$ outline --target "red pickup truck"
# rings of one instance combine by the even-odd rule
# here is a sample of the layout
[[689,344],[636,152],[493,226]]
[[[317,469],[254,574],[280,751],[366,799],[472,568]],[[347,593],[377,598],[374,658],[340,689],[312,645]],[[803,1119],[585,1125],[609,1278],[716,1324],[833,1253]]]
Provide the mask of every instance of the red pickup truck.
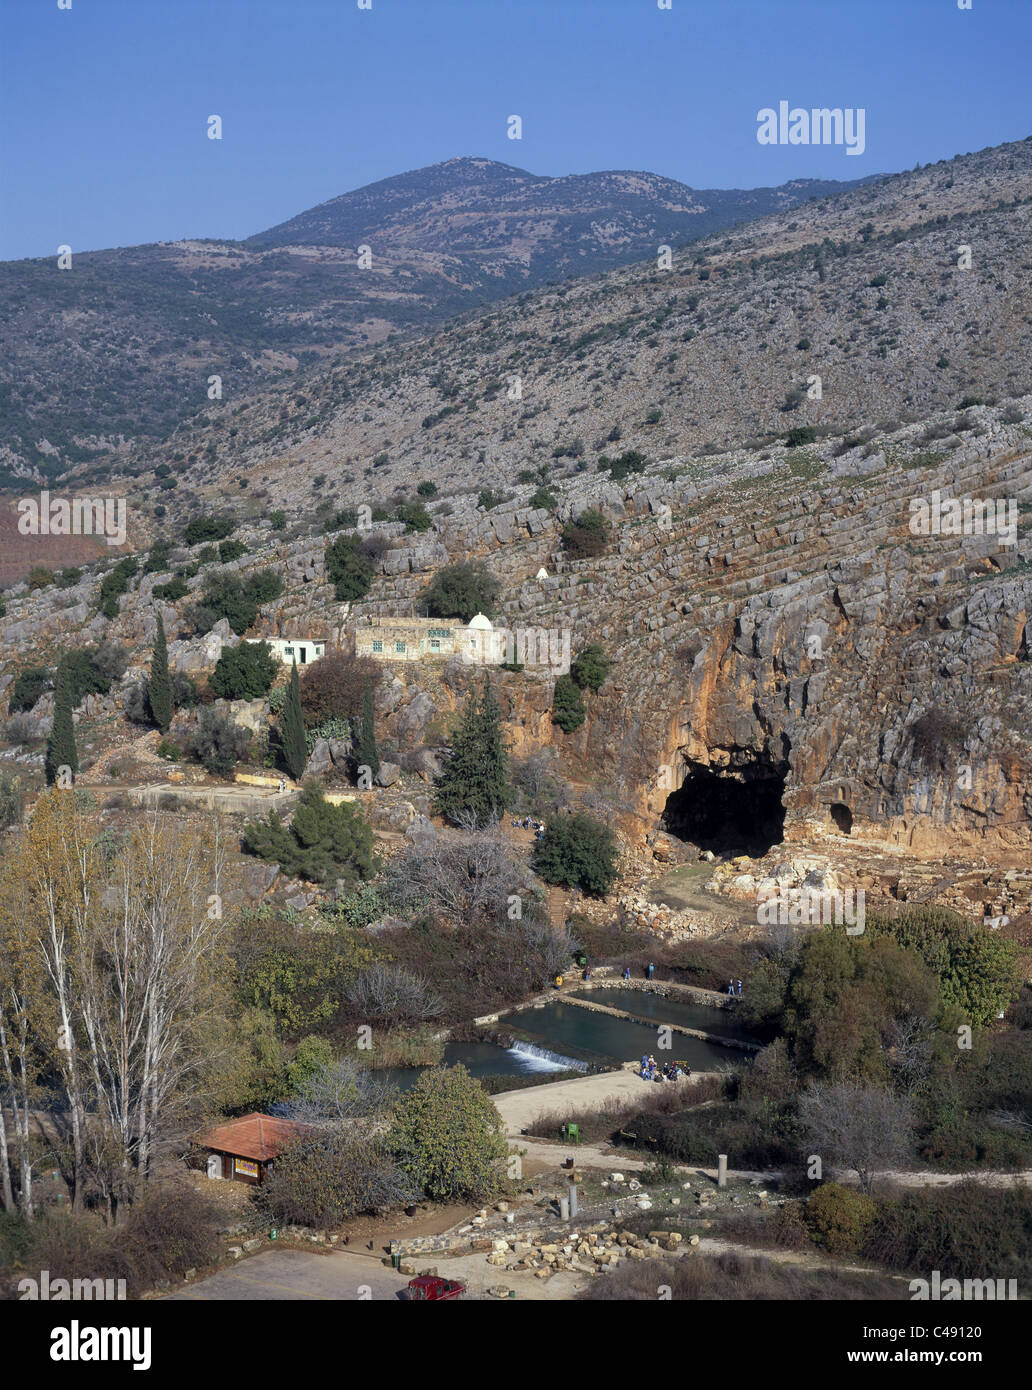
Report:
[[462,1281],[445,1279],[440,1277],[427,1275],[411,1279],[407,1287],[407,1300],[424,1301],[433,1301],[459,1299],[466,1293],[466,1286]]

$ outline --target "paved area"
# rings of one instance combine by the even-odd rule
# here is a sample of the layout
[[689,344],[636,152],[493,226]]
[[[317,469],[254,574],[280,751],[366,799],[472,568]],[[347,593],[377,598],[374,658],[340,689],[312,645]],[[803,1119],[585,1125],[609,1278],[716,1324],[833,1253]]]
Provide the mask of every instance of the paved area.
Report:
[[[504,1093],[494,1097],[496,1107],[501,1115],[508,1135],[517,1135],[539,1116],[552,1113],[571,1113],[586,1109],[599,1109],[607,1101],[626,1103],[645,1099],[656,1084],[644,1081],[634,1070],[624,1070],[575,1078]],[[689,1088],[701,1073],[694,1073],[693,1077],[674,1084]]]
[[409,1276],[402,1276],[377,1258],[348,1251],[312,1252],[284,1247],[259,1253],[196,1283],[183,1287],[167,1297],[176,1301],[301,1301],[309,1299],[332,1301],[397,1300],[399,1291],[407,1286]]

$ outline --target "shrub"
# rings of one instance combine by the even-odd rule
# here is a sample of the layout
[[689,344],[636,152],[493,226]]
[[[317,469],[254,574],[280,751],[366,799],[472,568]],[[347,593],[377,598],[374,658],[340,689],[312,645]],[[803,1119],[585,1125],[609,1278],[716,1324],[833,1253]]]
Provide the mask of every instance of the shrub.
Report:
[[612,664],[599,644],[593,643],[586,646],[571,664],[570,674],[577,686],[581,689],[589,688],[596,693],[607,677]]
[[461,1064],[453,1067],[424,1071],[414,1087],[396,1103],[388,1138],[402,1170],[428,1195],[436,1199],[481,1201],[502,1187],[508,1147],[497,1110],[480,1085]]
[[276,571],[267,569],[258,572],[244,581],[234,573],[225,570],[210,577],[205,586],[202,602],[195,614],[198,631],[207,631],[220,619],[225,618],[236,635],[241,636],[255,621],[259,605],[273,600],[282,593],[282,579]]
[[327,577],[335,586],[336,598],[341,601],[353,601],[363,597],[371,587],[373,566],[369,558],[361,551],[359,538],[353,535],[340,537],[326,548],[325,559]]
[[566,673],[558,677],[554,688],[553,701],[552,722],[557,725],[566,733],[573,732],[584,723],[586,716],[586,709],[577,685],[571,674]]
[[28,577],[28,587],[30,593],[48,587],[56,581],[53,571],[40,566],[33,566],[30,570]]
[[627,450],[615,459],[611,459],[604,455],[600,457],[598,467],[600,471],[607,471],[614,481],[621,481],[629,475],[642,473],[647,465],[647,458],[643,453],[637,450]]
[[971,1181],[940,1188],[913,1189],[879,1203],[876,1221],[869,1230],[862,1254],[890,1268],[926,1274],[938,1269],[944,1278],[1016,1277],[1021,1285],[1032,1276],[1032,1189],[1026,1186],[1002,1189]]
[[421,497],[428,499],[433,498],[438,492],[437,486],[433,481],[427,480],[423,480],[417,487],[417,494]]
[[608,892],[617,879],[617,844],[611,831],[586,814],[554,817],[549,823],[542,838],[535,845],[532,863],[534,869],[546,882],[579,888],[590,895],[601,896]]
[[231,774],[237,761],[245,757],[251,740],[246,730],[237,725],[225,712],[209,707],[200,711],[197,724],[188,741],[189,750],[212,775],[227,776]]
[[818,439],[815,426],[806,425],[796,427],[788,431],[785,438],[788,447],[793,448],[813,443]]
[[302,1225],[320,1229],[335,1228],[352,1215],[411,1202],[415,1193],[409,1180],[397,1166],[380,1137],[334,1129],[317,1131],[286,1149],[278,1157],[261,1188],[256,1190],[256,1200],[270,1221]]
[[424,505],[420,503],[408,502],[399,505],[396,509],[395,515],[397,520],[405,523],[407,530],[417,532],[424,532],[432,528],[433,522]]
[[154,586],[153,593],[155,597],[171,603],[175,603],[189,592],[188,587],[182,577],[176,575],[164,585]]
[[32,709],[42,694],[50,688],[52,683],[52,673],[45,667],[31,667],[19,673],[13,684],[9,701],[9,709],[11,714]]
[[221,563],[230,563],[247,553],[247,548],[242,542],[236,539],[230,539],[220,543],[218,550],[218,557]]
[[22,818],[24,799],[23,789],[20,779],[4,771],[0,771],[0,832],[20,823]]
[[137,574],[138,564],[134,557],[126,557],[118,562],[102,581],[100,591],[101,613],[110,620],[118,616],[118,597],[127,591],[129,580]]
[[412,1025],[437,1017],[443,1012],[443,1002],[425,978],[399,965],[376,963],[359,973],[348,988],[346,998],[356,1016],[371,1023],[380,1023],[386,1026]]
[[830,1181],[821,1185],[809,1197],[804,1210],[804,1221],[814,1243],[834,1256],[855,1255],[861,1247],[876,1217],[877,1207],[873,1199],[860,1192]]
[[286,528],[287,518],[285,510],[281,509],[274,509],[269,516],[269,520],[270,528],[274,530],[283,530]]
[[440,569],[420,600],[427,608],[430,616],[441,618],[454,618],[468,623],[478,611],[491,619],[500,587],[498,582],[481,565],[457,564]]
[[346,802],[333,806],[317,787],[304,789],[289,829],[274,810],[265,820],[249,824],[244,831],[243,844],[246,851],[266,860],[277,862],[285,873],[319,883],[343,879],[347,885],[373,874],[373,832],[359,812]]
[[608,545],[612,532],[611,525],[599,508],[590,508],[582,513],[573,521],[566,524],[562,534],[562,543],[565,550],[575,559],[595,557],[603,553]]
[[215,542],[223,540],[231,535],[236,525],[235,519],[227,516],[219,517],[206,517],[198,516],[190,520],[185,529],[183,537],[185,546],[193,546],[202,542]]
[[374,688],[382,677],[383,667],[372,658],[353,655],[346,651],[334,651],[327,654],[318,662],[306,667],[300,681],[301,706],[306,727],[313,729],[328,719],[338,718],[345,719],[356,718],[361,714],[363,695],[367,682],[372,682]]
[[242,642],[235,648],[226,648],[221,655],[210,680],[210,686],[220,698],[232,699],[256,699],[266,694],[279,670],[279,663],[272,653],[268,641],[256,642]]

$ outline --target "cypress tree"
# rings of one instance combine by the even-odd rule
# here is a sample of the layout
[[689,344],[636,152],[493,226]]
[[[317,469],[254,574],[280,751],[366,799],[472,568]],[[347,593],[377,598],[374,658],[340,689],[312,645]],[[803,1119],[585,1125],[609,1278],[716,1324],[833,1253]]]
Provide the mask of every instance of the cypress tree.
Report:
[[162,733],[167,733],[172,720],[173,710],[166,637],[162,617],[159,612],[157,623],[157,630],[153,652],[147,691],[150,710],[153,720]]
[[292,665],[292,672],[283,708],[281,724],[281,740],[284,760],[287,770],[294,781],[300,780],[307,763],[307,746],[300,694],[297,665],[295,660]]
[[502,814],[514,796],[508,777],[509,759],[502,741],[500,711],[491,689],[489,677],[486,677],[479,701],[472,689],[468,695],[461,721],[453,736],[452,745],[453,755],[437,782],[436,808],[448,819],[456,822],[465,815],[472,815],[479,826]]
[[62,766],[68,766],[74,775],[78,770],[78,760],[74,732],[72,693],[71,680],[67,671],[59,666],[55,688],[55,707],[52,729],[48,741],[45,762],[45,774],[48,785],[53,785]]
[[364,692],[358,746],[356,752],[357,765],[369,767],[373,779],[380,770],[380,761],[375,736],[373,692],[371,681],[367,681]]

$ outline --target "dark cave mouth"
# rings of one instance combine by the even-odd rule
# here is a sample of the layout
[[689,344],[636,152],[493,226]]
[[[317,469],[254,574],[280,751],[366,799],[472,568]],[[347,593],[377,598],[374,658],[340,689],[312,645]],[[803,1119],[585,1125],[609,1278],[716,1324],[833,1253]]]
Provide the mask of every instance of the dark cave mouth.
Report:
[[733,770],[717,769],[689,760],[682,785],[668,797],[663,814],[664,828],[677,838],[719,855],[760,857],[783,840],[785,813],[783,799],[788,767],[755,761]]

